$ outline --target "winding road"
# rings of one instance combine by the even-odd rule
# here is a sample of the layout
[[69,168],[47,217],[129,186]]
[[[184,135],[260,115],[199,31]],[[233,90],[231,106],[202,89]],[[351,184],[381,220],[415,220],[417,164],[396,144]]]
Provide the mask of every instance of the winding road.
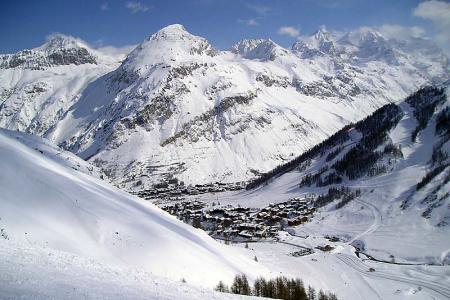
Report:
[[[364,264],[358,257],[341,253],[336,253],[335,257],[347,266],[351,268],[364,276],[380,278],[386,279],[409,284],[425,288],[438,294],[445,297],[445,299],[450,299],[450,287],[448,287],[432,282],[414,278],[401,276],[397,274],[390,273],[385,270],[381,271],[376,270],[374,271],[369,271],[370,267]],[[352,238],[348,243],[350,245],[355,241],[366,235],[370,234],[376,231],[381,224],[382,218],[380,211],[375,205],[358,199],[353,200],[367,207],[371,210],[374,217],[373,223],[363,232]]]
[[419,279],[414,279],[409,277],[405,277],[388,273],[384,271],[376,271],[370,272],[369,267],[362,263],[357,257],[340,253],[334,255],[342,262],[349,267],[360,273],[364,276],[374,277],[392,280],[395,281],[415,285],[421,287],[426,288],[448,299],[450,298],[450,288],[436,283]]

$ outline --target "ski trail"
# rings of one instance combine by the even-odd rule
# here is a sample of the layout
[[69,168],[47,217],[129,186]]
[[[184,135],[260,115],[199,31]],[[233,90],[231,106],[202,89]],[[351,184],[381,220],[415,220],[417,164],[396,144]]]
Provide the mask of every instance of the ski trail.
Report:
[[362,237],[363,236],[370,234],[376,231],[379,227],[382,219],[381,214],[378,208],[374,205],[370,203],[368,203],[359,199],[353,200],[367,207],[371,210],[374,217],[373,223],[363,232],[357,235],[347,243],[349,244],[353,243],[356,240]]

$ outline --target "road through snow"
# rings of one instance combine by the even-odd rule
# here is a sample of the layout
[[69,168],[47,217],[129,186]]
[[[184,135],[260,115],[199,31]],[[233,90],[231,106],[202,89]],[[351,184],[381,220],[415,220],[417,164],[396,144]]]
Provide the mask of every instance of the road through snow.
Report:
[[396,281],[404,283],[411,284],[426,288],[442,296],[446,297],[445,299],[450,298],[450,288],[436,283],[419,279],[405,277],[383,271],[369,271],[369,267],[363,263],[356,257],[341,253],[337,253],[335,256],[342,262],[349,267],[360,273],[364,276],[375,277]]

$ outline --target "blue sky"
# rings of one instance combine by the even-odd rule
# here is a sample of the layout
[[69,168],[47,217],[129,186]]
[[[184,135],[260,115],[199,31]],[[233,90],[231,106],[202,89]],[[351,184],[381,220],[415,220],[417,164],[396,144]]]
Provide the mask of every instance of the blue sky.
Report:
[[437,7],[417,13],[418,7],[430,5],[417,0],[340,0],[296,0],[251,0],[247,1],[233,0],[142,0],[130,1],[108,0],[104,1],[88,0],[71,1],[67,0],[11,0],[0,0],[0,53],[9,53],[26,48],[32,48],[42,44],[48,35],[58,32],[78,37],[97,47],[108,45],[118,47],[140,43],[143,39],[164,26],[175,23],[182,23],[191,33],[205,37],[217,48],[226,49],[241,38],[270,38],[284,46],[290,46],[299,34],[310,34],[321,25],[337,30],[353,29],[362,26],[380,26],[393,25],[397,26],[394,34],[403,34],[403,29],[415,29],[419,33],[442,39],[446,42],[447,29],[446,18],[450,19],[450,5],[448,1],[431,1]]

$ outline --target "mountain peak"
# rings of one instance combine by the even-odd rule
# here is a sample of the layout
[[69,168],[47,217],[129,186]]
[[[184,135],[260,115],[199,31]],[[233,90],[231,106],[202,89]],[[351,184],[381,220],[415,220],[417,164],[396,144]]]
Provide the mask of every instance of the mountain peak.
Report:
[[20,67],[27,69],[44,69],[52,66],[67,65],[98,64],[98,58],[94,51],[82,40],[74,37],[58,33],[47,37],[47,41],[42,46],[29,50],[23,50],[13,54],[2,55],[0,65],[0,69],[4,69]]
[[59,33],[51,35],[47,37],[46,43],[36,49],[37,50],[43,51],[47,53],[52,53],[59,50],[66,49],[64,50],[71,49],[76,49],[81,48],[88,49],[90,48],[87,43],[80,39],[76,38],[72,36]]
[[129,54],[124,64],[126,68],[130,68],[134,70],[144,70],[150,65],[157,63],[167,63],[171,64],[179,62],[188,61],[192,60],[192,55],[199,55],[214,56],[216,52],[206,39],[202,37],[196,36],[188,32],[183,25],[178,24],[174,24],[165,27],[153,34],[145,40]]
[[274,42],[270,39],[243,39],[231,47],[231,52],[232,52],[248,59],[274,60],[277,57],[282,55],[287,54],[287,50],[283,48]]
[[369,27],[362,27],[358,29],[353,31],[352,31],[347,34],[347,38],[352,44],[356,45],[360,45],[369,43],[371,44],[378,43],[382,43],[386,41],[386,40],[382,34],[374,29]]
[[325,55],[323,54],[334,56],[338,54],[338,51],[335,44],[335,35],[327,30],[325,26],[323,25],[318,28],[318,29],[312,36],[306,37],[301,37],[292,47],[292,51],[298,54],[303,58],[312,58],[318,56]]
[[152,35],[149,39],[152,40],[158,40],[163,39],[168,40],[181,38],[194,37],[193,35],[189,33],[183,25],[179,24],[173,24],[165,27],[161,29]]
[[186,28],[183,25],[179,24],[171,24],[159,30],[159,32],[163,32],[161,31],[168,32],[187,32]]
[[321,25],[318,29],[313,36],[318,40],[323,41],[327,41],[331,40],[332,35],[331,34],[327,29],[325,25]]

